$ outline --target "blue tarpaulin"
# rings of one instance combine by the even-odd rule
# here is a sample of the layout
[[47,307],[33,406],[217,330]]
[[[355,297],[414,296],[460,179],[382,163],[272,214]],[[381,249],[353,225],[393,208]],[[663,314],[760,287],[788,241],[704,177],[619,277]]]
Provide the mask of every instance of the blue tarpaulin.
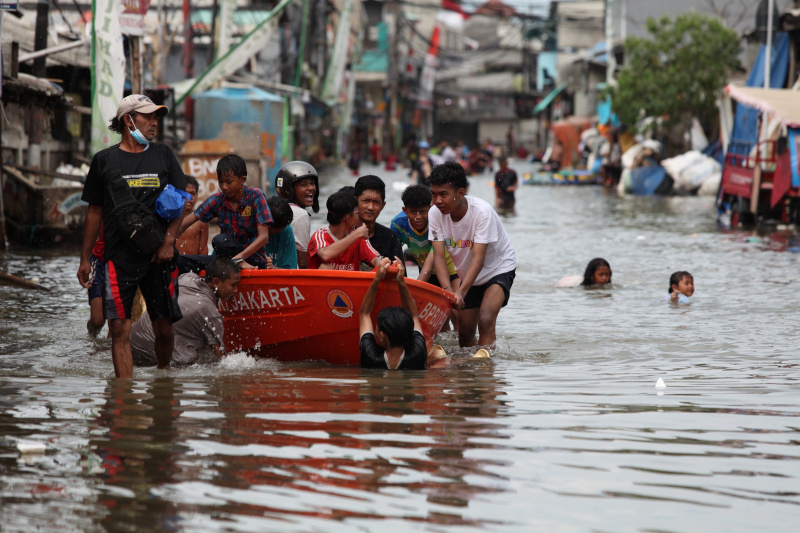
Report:
[[666,194],[671,190],[671,178],[667,177],[665,168],[659,165],[651,166],[639,167],[631,169],[631,177],[632,191],[634,195],[643,195]]
[[[789,60],[789,50],[790,40],[787,32],[775,32],[773,40],[771,53],[770,88],[783,88],[786,78]],[[757,142],[758,138],[757,117],[761,111],[738,102],[731,140],[746,145],[751,145]],[[762,44],[759,54],[747,80],[746,87],[764,87],[764,79],[766,46]]]

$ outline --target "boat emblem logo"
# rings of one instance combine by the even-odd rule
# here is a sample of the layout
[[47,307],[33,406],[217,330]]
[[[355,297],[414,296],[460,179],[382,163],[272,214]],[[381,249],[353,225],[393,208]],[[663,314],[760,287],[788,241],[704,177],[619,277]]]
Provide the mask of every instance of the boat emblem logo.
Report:
[[333,314],[342,318],[347,318],[353,315],[353,307],[351,298],[343,291],[336,289],[332,289],[327,294],[327,303]]

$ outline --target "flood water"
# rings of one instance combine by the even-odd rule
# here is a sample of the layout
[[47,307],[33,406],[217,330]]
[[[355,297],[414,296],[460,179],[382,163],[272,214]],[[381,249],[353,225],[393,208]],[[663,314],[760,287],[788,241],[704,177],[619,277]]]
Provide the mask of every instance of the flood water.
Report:
[[[77,250],[17,250],[0,256],[0,270],[39,279],[53,290],[41,293],[0,284],[0,531],[435,531],[796,531],[800,512],[800,363],[797,242],[793,236],[722,232],[717,226],[712,198],[620,198],[594,187],[523,187],[517,192],[518,213],[504,219],[519,261],[510,303],[500,314],[498,348],[492,360],[476,362],[463,358],[452,333],[439,340],[457,361],[447,369],[402,373],[330,367],[315,362],[288,365],[236,355],[222,361],[170,372],[136,368],[134,380],[114,380],[109,341],[87,338],[88,303],[76,280]],[[613,268],[613,289],[552,289],[561,276],[581,274],[588,260],[604,256]],[[656,301],[666,294],[670,272],[688,269],[694,276],[696,291],[691,305],[674,306]],[[399,193],[391,184],[401,173],[378,172],[389,184],[388,205],[380,220],[386,224],[400,209]],[[343,171],[324,175],[323,197],[354,179]],[[471,178],[471,194],[493,200],[489,177]],[[45,444],[44,454],[20,454],[19,444]],[[654,388],[660,377],[667,388]]]

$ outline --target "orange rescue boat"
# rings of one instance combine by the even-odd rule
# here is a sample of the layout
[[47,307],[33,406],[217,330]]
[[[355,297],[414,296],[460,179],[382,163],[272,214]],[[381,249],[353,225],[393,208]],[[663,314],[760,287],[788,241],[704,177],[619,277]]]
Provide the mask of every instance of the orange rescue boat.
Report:
[[[218,307],[225,320],[225,344],[228,352],[243,351],[256,356],[272,358],[282,361],[321,360],[337,365],[360,365],[358,312],[363,298],[374,277],[374,272],[362,272],[323,270],[245,270],[235,296],[227,302],[220,301]],[[423,334],[429,349],[449,315],[453,299],[453,294],[432,285],[407,278],[406,283],[416,303]],[[379,310],[385,307],[402,305],[395,279],[396,269],[390,269],[380,286],[372,316],[374,325]]]

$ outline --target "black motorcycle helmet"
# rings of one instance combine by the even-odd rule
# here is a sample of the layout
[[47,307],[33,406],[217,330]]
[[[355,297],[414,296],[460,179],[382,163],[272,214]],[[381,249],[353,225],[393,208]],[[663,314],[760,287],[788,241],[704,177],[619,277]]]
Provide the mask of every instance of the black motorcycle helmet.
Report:
[[296,181],[309,178],[313,179],[316,185],[316,190],[313,201],[312,208],[315,213],[319,212],[319,181],[317,172],[313,166],[306,162],[302,161],[291,161],[280,168],[275,178],[275,186],[277,191],[280,196],[288,201],[299,205],[295,196],[294,189],[294,185]]

